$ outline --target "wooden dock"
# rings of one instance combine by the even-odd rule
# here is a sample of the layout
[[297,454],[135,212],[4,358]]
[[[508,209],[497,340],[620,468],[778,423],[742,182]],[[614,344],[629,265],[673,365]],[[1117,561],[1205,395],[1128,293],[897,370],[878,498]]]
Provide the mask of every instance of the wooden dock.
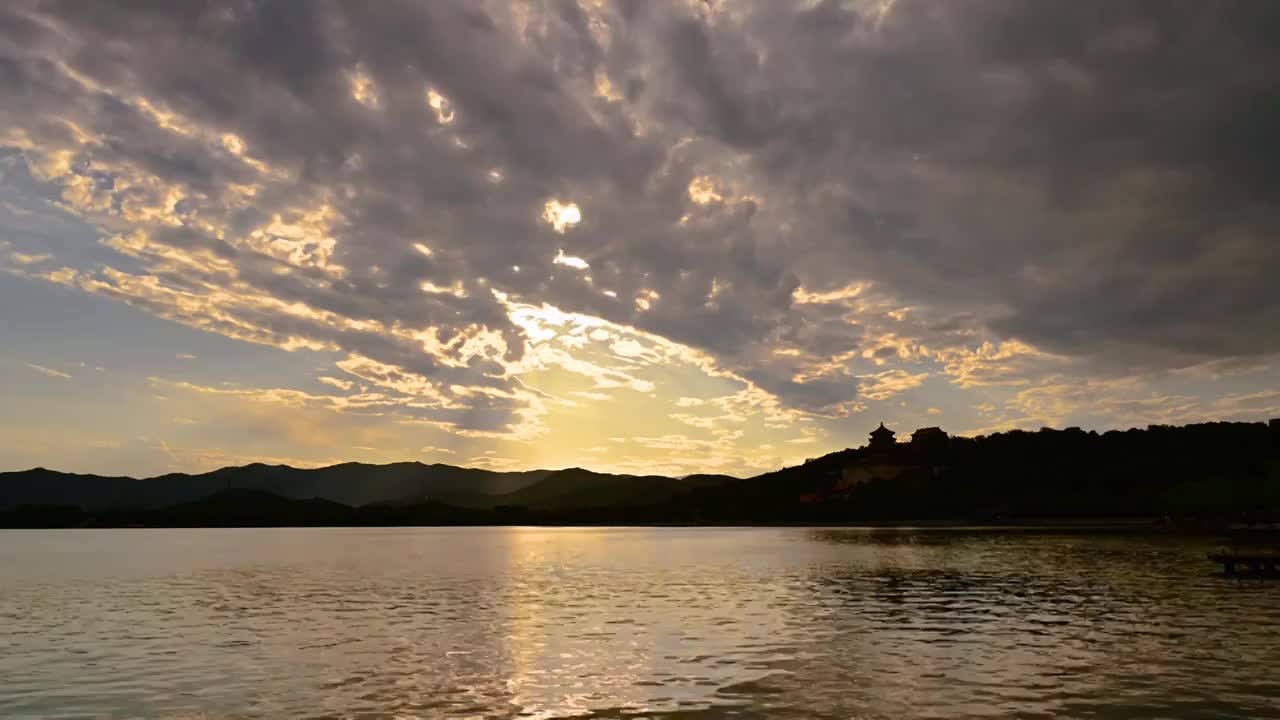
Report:
[[1212,561],[1222,565],[1224,574],[1263,577],[1273,577],[1280,576],[1280,554],[1274,553],[1255,553],[1229,551],[1225,552],[1209,553],[1208,558]]

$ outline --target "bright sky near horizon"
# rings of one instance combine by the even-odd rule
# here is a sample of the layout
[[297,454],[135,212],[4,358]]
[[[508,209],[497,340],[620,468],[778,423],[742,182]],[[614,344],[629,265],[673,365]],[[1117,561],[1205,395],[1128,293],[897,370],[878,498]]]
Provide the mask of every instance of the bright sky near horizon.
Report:
[[299,465],[416,460],[505,469],[573,466],[623,472],[752,474],[860,443],[880,420],[902,432],[935,424],[960,435],[1038,426],[1104,428],[1280,416],[1280,167],[1271,160],[1280,137],[1280,5],[1262,2],[890,1],[444,1],[419,3],[243,2],[137,4],[15,1],[0,8],[0,471],[40,465],[70,471],[148,475],[262,461]]

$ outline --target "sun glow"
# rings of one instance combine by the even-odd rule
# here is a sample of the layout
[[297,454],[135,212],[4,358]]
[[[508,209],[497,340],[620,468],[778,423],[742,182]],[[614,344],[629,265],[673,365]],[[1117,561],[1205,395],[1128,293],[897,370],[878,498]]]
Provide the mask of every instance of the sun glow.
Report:
[[369,108],[378,108],[379,100],[376,87],[371,77],[361,71],[355,71],[350,74],[351,93],[354,100]]
[[715,202],[721,201],[723,197],[717,190],[716,184],[711,177],[705,175],[696,177],[691,181],[688,187],[688,194],[690,198],[695,204],[702,205],[706,205]]
[[570,227],[578,224],[581,220],[581,213],[576,203],[562,203],[557,199],[550,199],[544,206],[542,217],[548,223],[559,233],[564,233]]
[[552,262],[555,264],[565,265],[577,269],[586,269],[590,267],[589,263],[580,257],[565,255],[561,248]]
[[435,89],[429,87],[426,92],[426,100],[427,104],[434,112],[438,121],[442,124],[450,124],[454,119],[455,115],[451,105],[448,100]]

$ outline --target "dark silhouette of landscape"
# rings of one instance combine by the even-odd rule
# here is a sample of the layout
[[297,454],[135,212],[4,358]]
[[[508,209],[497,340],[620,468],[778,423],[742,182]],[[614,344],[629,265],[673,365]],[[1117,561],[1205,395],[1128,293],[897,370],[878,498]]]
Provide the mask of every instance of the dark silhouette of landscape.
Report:
[[1280,419],[1265,423],[1213,423],[1098,432],[1077,429],[1003,432],[979,437],[952,437],[939,428],[922,428],[900,443],[884,425],[875,428],[868,443],[744,480],[724,475],[694,475],[681,478],[597,473],[580,468],[502,472],[414,462],[379,465],[348,463],[314,470],[256,464],[193,475],[173,474],[144,479],[68,474],[40,468],[0,474],[0,527],[459,525],[500,524],[777,524],[1097,522],[1123,520],[1207,528],[1234,522],[1275,522],[1280,516]]

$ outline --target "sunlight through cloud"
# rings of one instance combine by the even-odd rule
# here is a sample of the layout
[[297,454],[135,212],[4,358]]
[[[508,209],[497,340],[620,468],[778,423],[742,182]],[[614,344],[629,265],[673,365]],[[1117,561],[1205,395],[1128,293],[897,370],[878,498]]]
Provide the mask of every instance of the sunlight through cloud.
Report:
[[442,124],[449,124],[453,122],[455,114],[449,101],[434,88],[428,87],[426,94],[426,101],[428,105],[434,112],[438,121]]
[[688,194],[690,198],[695,204],[704,205],[720,201],[724,198],[717,190],[716,184],[710,176],[703,175],[694,178],[690,183],[688,187]]
[[366,107],[373,109],[379,107],[379,98],[376,87],[371,77],[362,71],[357,70],[350,73],[351,96],[358,102]]
[[589,263],[580,257],[565,255],[561,248],[553,260],[553,263],[568,266],[577,269],[586,269],[590,267]]
[[550,199],[544,206],[542,218],[554,228],[556,232],[563,233],[570,227],[578,224],[581,220],[581,213],[576,203],[562,203],[557,199]]

